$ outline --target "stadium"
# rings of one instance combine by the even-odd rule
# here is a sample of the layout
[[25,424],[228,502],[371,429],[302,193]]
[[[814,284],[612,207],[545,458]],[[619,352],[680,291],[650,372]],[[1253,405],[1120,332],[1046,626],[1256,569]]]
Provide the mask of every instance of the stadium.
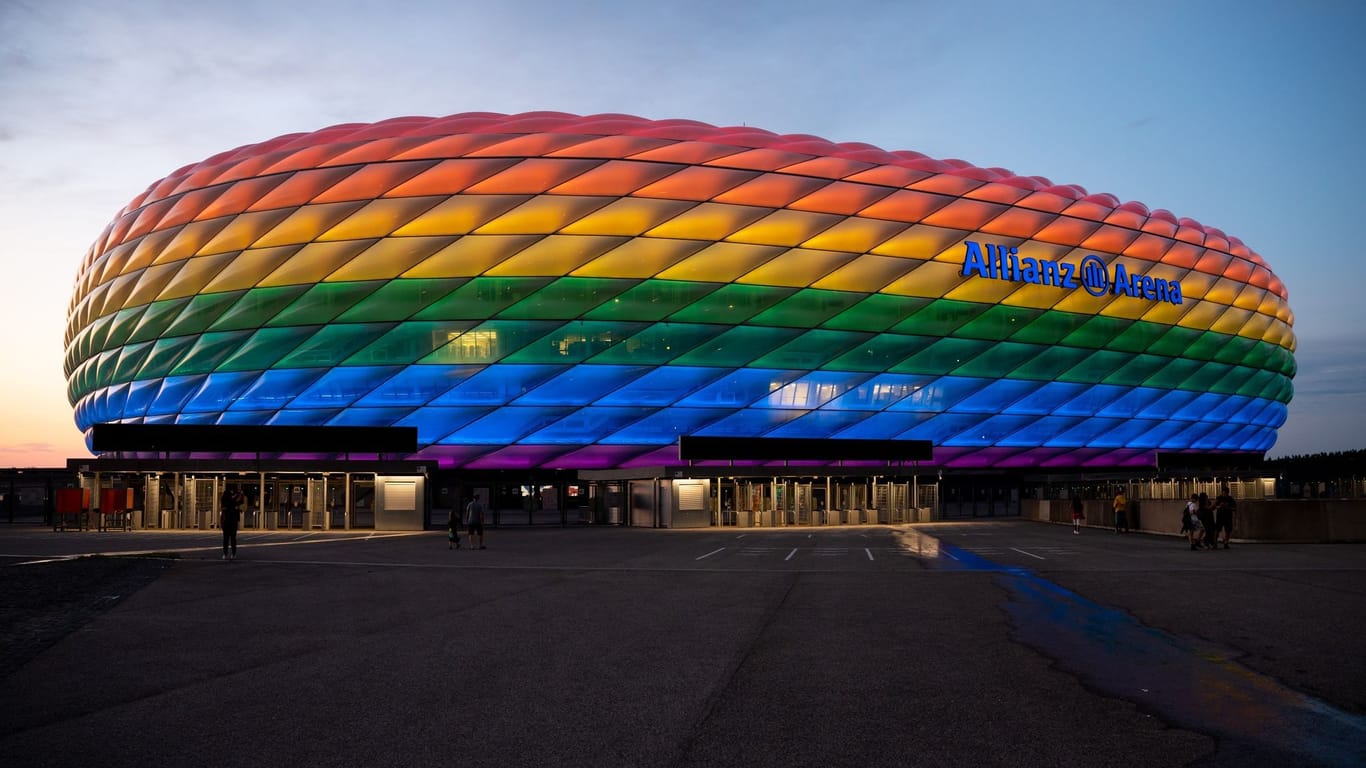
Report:
[[[1161,456],[1260,458],[1274,443],[1293,390],[1295,340],[1286,288],[1257,253],[1217,228],[1080,187],[910,152],[689,121],[539,112],[402,118],[283,136],[213,156],[156,181],[115,216],[82,261],[70,303],[65,365],[76,422],[107,469],[163,478],[168,470],[224,478],[250,464],[260,494],[270,472],[346,469],[364,449],[280,451],[265,443],[248,450],[102,450],[92,437],[97,424],[413,430],[416,440],[401,457],[421,477],[450,472],[456,488],[493,487],[504,474],[539,500],[542,477],[559,477],[554,504],[562,510],[571,487],[596,499],[595,481],[661,483],[700,475],[710,525],[723,523],[725,510],[797,504],[800,482],[778,492],[795,465],[816,476],[805,511],[923,507],[916,477],[925,472],[1133,473],[1157,467]],[[869,459],[863,448],[930,445],[929,456],[913,461]],[[681,523],[678,488],[667,503],[654,501],[653,524]],[[736,450],[681,459],[680,442],[695,438]],[[763,449],[815,441],[827,447],[817,459]],[[715,478],[748,466],[760,492]],[[909,488],[868,478],[911,475]]]

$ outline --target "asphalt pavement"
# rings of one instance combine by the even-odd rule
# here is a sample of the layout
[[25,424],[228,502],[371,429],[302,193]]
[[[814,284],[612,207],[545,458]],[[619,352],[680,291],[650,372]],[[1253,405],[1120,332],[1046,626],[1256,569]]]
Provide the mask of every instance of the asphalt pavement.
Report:
[[82,554],[157,565],[153,574],[92,585],[101,595],[26,662],[0,670],[0,764],[7,766],[784,766],[1254,766],[1366,765],[1366,544],[1296,545],[1234,543],[1232,549],[1193,553],[1176,538],[1014,521],[835,528],[655,530],[602,527],[490,529],[487,550],[449,549],[443,533],[243,532],[236,561],[223,561],[215,532],[61,532],[0,526],[0,592],[13,591]]

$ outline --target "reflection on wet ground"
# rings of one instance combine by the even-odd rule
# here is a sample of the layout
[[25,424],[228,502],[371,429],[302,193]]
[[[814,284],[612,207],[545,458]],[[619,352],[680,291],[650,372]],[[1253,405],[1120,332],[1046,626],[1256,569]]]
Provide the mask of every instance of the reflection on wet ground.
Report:
[[1234,651],[1146,626],[1127,613],[1087,600],[1023,568],[1002,566],[981,556],[915,531],[904,536],[900,545],[925,557],[936,557],[938,567],[998,572],[997,581],[1010,595],[1005,607],[1020,641],[1052,659],[1056,665],[1099,693],[1129,701],[1175,726],[1210,735],[1218,741],[1217,761],[1250,765],[1366,765],[1366,720],[1293,690],[1238,663]]

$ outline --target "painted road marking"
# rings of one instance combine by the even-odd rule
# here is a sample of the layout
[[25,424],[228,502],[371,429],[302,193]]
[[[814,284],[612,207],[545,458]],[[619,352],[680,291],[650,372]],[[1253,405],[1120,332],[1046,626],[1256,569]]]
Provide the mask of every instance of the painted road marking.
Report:
[[1046,558],[1015,547],[1011,547],[1012,550],[1040,560],[1045,560]]
[[795,555],[798,550],[797,548],[793,548],[784,559],[786,561],[790,560]]
[[874,560],[873,554],[869,548],[864,548],[864,550],[867,556],[870,561]]
[[725,550],[725,547],[723,547],[710,552],[696,558],[695,557],[695,561],[699,561],[706,558],[716,554]]

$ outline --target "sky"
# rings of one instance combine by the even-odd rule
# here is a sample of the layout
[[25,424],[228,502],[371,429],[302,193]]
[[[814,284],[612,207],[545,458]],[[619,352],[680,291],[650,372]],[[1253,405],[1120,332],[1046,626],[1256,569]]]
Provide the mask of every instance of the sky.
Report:
[[1298,342],[1295,396],[1270,457],[1366,448],[1366,251],[1354,236],[1366,208],[1366,45],[1366,4],[1344,0],[1154,0],[1148,3],[873,0],[839,2],[712,0],[666,3],[638,0],[362,1],[0,0],[0,406],[0,466],[57,466],[88,453],[72,418],[62,366],[66,312],[80,260],[116,212],[148,186],[177,169],[228,149],[290,133],[399,116],[552,110],[577,114],[618,113],[749,126],[965,160],[1166,209],[1236,236],[1265,259],[1288,288]]

